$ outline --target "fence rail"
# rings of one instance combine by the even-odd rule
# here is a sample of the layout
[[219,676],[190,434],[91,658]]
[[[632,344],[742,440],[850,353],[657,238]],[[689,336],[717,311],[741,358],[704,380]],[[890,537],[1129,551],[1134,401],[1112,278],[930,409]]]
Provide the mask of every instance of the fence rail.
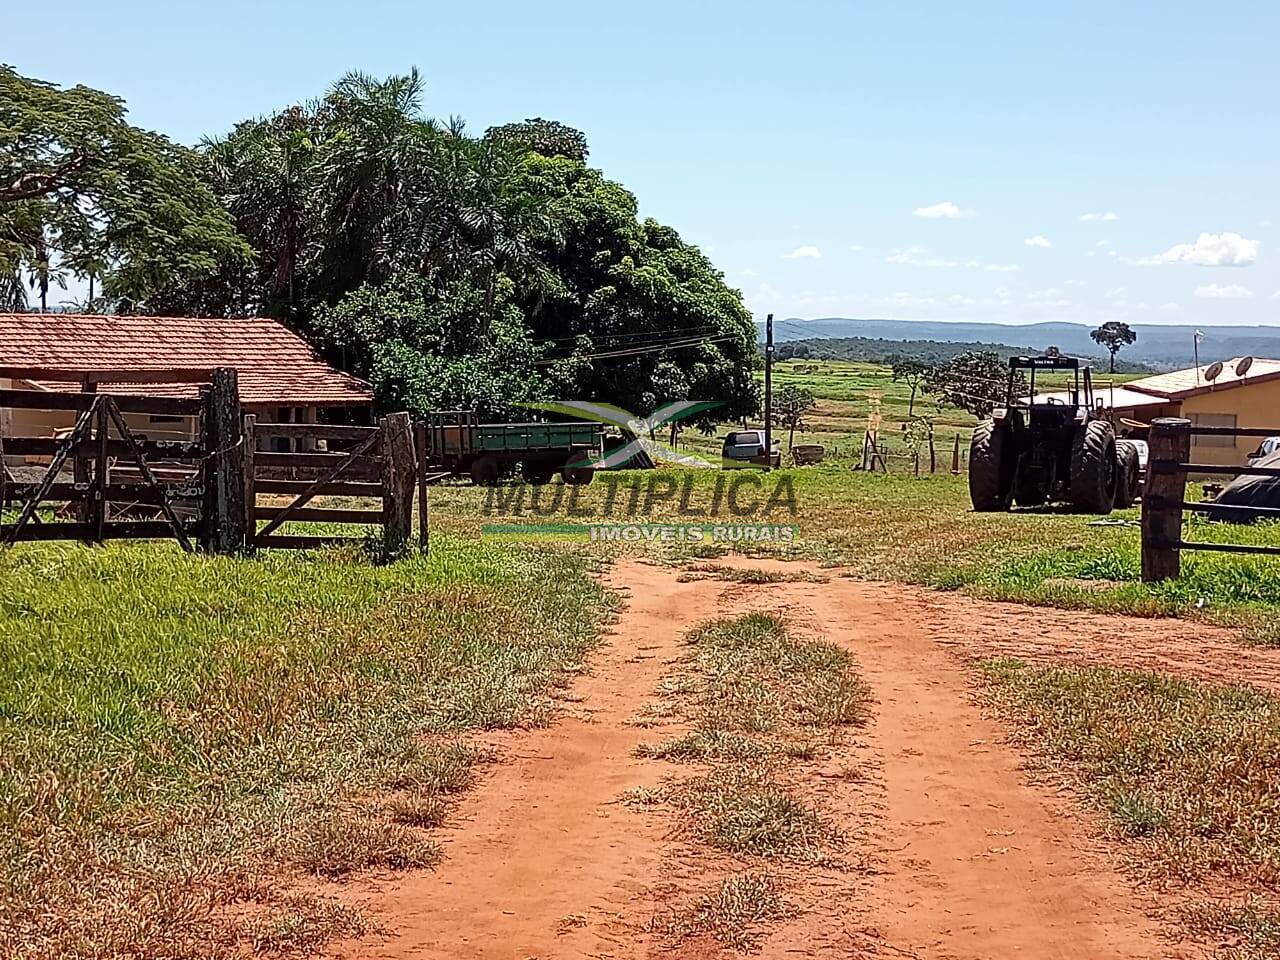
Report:
[[1157,418],[1152,423],[1149,438],[1148,476],[1142,502],[1142,578],[1144,582],[1157,582],[1177,578],[1181,572],[1181,554],[1182,550],[1219,552],[1251,555],[1280,556],[1280,547],[1257,545],[1216,543],[1184,540],[1182,533],[1185,512],[1221,514],[1232,513],[1254,517],[1280,516],[1280,509],[1192,502],[1185,498],[1188,474],[1280,477],[1280,469],[1244,466],[1239,467],[1196,463],[1190,460],[1192,436],[1227,436],[1268,437],[1280,434],[1280,428],[1241,428],[1197,426],[1182,418]]
[[[176,538],[186,550],[196,541],[205,552],[229,554],[270,547],[306,548],[357,539],[348,535],[296,535],[283,529],[288,522],[379,525],[387,552],[398,553],[410,540],[418,468],[411,420],[404,412],[383,417],[376,426],[258,423],[253,415],[244,415],[233,368],[211,371],[178,371],[165,378],[116,371],[67,373],[85,392],[0,389],[0,408],[74,412],[74,426],[55,437],[0,437],[0,506],[20,505],[17,521],[0,525],[0,545],[26,540],[79,540],[95,544],[118,538]],[[197,439],[153,440],[134,434],[123,417],[128,413],[196,417]],[[97,383],[188,382],[199,376],[209,380],[198,399],[98,393]],[[39,481],[8,476],[4,456],[48,458]],[[362,505],[311,505],[317,496],[357,498]],[[257,450],[259,439],[288,441],[289,451]],[[51,523],[40,507],[53,501],[62,504]],[[426,505],[424,493],[421,540],[426,546]],[[288,499],[259,505],[259,495]]]

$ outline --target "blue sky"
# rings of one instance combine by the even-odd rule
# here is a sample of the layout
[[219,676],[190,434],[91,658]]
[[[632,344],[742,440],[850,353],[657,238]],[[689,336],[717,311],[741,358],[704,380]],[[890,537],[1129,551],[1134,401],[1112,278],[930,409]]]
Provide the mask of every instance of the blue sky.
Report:
[[1,59],[30,75],[65,84],[83,82],[125,97],[134,121],[188,143],[317,93],[348,69],[384,74],[418,66],[427,81],[427,112],[464,117],[473,130],[531,116],[554,118],[586,131],[594,163],[638,194],[643,212],[670,224],[706,250],[758,314],[1078,322],[1280,323],[1280,125],[1276,105],[1280,4],[1253,3],[884,3],[651,0],[643,5],[576,2],[366,3],[93,3],[65,0],[55,29],[41,17],[10,18]]

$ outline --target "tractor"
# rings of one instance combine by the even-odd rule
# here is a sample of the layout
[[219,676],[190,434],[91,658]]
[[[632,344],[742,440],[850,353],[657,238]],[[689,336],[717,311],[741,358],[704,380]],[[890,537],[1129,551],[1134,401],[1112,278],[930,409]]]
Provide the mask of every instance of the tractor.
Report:
[[[974,509],[981,512],[1006,511],[1013,505],[1035,507],[1061,502],[1080,512],[1104,515],[1131,505],[1138,486],[1137,450],[1131,444],[1116,439],[1113,425],[1101,416],[1101,400],[1095,402],[1090,368],[1074,358],[1058,356],[1011,357],[1004,405],[974,429],[969,460],[969,488]],[[1073,376],[1067,391],[1039,396],[1035,393],[1038,373],[1069,371]],[[1024,373],[1028,374],[1029,388],[1023,396]]]

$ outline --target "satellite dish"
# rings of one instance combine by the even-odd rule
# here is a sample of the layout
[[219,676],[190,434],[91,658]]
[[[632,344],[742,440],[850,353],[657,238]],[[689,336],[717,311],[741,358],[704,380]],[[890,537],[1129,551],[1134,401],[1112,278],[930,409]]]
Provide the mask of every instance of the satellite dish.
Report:
[[1253,356],[1247,356],[1238,361],[1234,369],[1236,376],[1243,378],[1251,368],[1254,360]]
[[1223,363],[1219,362],[1214,362],[1204,373],[1204,379],[1209,382],[1213,382],[1220,376],[1223,371]]

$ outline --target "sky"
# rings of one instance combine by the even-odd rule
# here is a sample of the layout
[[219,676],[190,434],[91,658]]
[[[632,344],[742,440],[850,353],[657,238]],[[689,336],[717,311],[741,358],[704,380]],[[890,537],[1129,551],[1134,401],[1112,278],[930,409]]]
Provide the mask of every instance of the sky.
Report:
[[462,117],[476,134],[492,125],[541,115],[580,128],[589,138],[591,162],[638,195],[642,212],[676,228],[712,258],[756,315],[962,320],[1280,325],[1280,126],[1277,108],[1280,3],[1016,3],[651,0],[642,5],[595,2],[246,2],[61,2],[55,29],[45,17],[8,18],[0,58],[23,73],[61,84],[85,83],[125,98],[132,121],[186,143],[226,132],[235,122],[317,96],[349,69],[384,75],[417,67],[425,77],[427,114]]

